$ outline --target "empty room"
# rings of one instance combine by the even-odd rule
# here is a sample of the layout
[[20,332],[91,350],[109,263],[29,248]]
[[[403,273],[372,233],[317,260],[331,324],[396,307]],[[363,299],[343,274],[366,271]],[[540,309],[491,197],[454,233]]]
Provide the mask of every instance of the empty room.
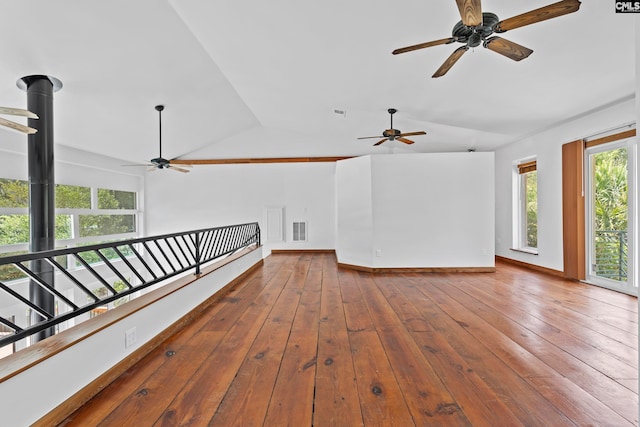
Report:
[[2,8],[3,64],[0,68],[0,424],[10,426],[558,426],[638,426],[639,155],[636,133],[640,33],[639,2],[579,0],[513,2],[505,0],[302,2],[223,2],[159,0],[97,2],[32,0],[6,2]]

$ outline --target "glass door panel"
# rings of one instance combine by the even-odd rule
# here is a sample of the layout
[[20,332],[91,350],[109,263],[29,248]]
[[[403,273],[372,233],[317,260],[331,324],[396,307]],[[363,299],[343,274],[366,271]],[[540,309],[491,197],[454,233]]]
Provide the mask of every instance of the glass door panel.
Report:
[[635,216],[634,204],[636,204],[633,161],[633,146],[625,141],[605,144],[587,149],[586,160],[588,173],[586,180],[588,264],[587,282],[637,295],[637,284],[635,278],[636,265],[634,244]]

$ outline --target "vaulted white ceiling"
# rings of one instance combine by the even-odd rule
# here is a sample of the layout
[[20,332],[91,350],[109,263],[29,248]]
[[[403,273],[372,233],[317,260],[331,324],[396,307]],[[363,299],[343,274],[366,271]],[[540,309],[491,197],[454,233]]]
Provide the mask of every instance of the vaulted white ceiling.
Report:
[[[635,16],[614,13],[613,1],[584,0],[578,12],[503,33],[503,37],[534,50],[530,57],[518,63],[480,46],[465,54],[446,76],[436,79],[430,77],[458,45],[439,46],[395,56],[390,53],[395,48],[448,37],[460,18],[455,0],[369,0],[305,2],[290,0],[253,1],[161,0],[112,1],[48,0],[4,0],[0,20],[3,51],[0,72],[0,106],[26,107],[26,95],[14,84],[22,75],[45,74],[59,78],[65,87],[55,95],[55,142],[138,163],[156,157],[158,148],[157,104],[163,104],[163,156],[188,158],[358,155],[392,150],[437,151],[490,150],[584,114],[635,97]],[[483,9],[504,19],[549,4],[550,0],[483,0]],[[405,132],[425,130],[428,135],[414,137],[415,145],[408,146],[396,141],[373,147],[374,140],[356,140],[360,136],[380,135],[389,125],[389,107],[397,108],[393,126]],[[0,128],[0,139],[25,138]]]

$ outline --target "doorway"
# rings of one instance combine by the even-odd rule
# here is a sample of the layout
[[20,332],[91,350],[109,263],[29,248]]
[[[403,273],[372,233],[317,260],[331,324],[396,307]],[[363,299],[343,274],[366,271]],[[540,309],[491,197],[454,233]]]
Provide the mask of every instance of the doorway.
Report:
[[635,157],[635,137],[593,146],[585,149],[585,163],[586,167],[585,182],[587,262],[587,282],[634,295],[638,295],[637,270],[638,270],[636,233],[637,223],[637,189]]

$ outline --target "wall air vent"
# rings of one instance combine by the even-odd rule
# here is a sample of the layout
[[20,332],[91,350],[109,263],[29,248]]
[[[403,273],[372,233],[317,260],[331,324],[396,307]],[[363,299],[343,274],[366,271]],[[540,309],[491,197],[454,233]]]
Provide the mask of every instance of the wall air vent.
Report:
[[307,240],[307,223],[305,222],[293,222],[293,232],[292,234],[294,243],[295,242],[306,242]]

